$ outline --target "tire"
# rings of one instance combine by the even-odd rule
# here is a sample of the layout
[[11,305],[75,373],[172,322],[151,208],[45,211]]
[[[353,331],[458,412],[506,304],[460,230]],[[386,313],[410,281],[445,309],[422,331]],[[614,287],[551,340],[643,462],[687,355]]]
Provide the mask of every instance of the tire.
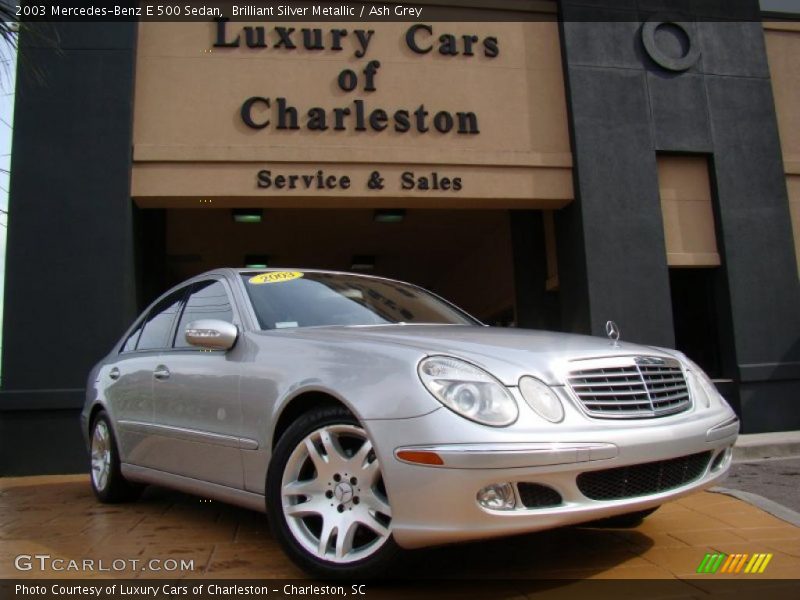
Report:
[[92,488],[98,500],[104,503],[117,503],[137,499],[142,487],[131,483],[122,476],[118,448],[115,435],[108,416],[105,411],[101,411],[94,418],[90,432],[90,453],[91,469],[90,476]]
[[391,510],[383,482],[379,463],[366,433],[351,413],[339,407],[313,409],[299,418],[286,430],[276,445],[267,475],[266,486],[267,511],[272,531],[287,554],[299,567],[311,575],[326,578],[374,578],[382,576],[402,553],[391,535]]
[[661,506],[657,506],[652,508],[601,519],[586,524],[590,526],[614,528],[629,528],[637,526],[647,517],[656,511]]

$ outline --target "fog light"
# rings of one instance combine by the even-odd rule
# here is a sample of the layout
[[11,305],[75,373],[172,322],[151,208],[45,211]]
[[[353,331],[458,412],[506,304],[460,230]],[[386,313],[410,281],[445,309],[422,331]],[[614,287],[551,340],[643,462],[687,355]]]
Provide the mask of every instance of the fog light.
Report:
[[722,469],[728,462],[732,454],[732,448],[728,447],[717,455],[712,462],[709,472],[716,472]]
[[499,484],[493,484],[485,487],[478,492],[477,497],[479,504],[484,507],[495,510],[512,510],[515,506],[515,500],[513,488],[510,483],[501,483]]

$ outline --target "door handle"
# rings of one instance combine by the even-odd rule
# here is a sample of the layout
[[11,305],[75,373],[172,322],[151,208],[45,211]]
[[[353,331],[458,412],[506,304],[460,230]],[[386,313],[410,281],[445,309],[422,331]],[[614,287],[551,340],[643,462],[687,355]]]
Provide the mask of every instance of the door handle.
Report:
[[110,370],[108,375],[110,379],[115,380],[119,379],[120,375],[120,370],[116,367],[115,367]]
[[168,368],[164,365],[160,365],[156,367],[153,373],[154,377],[159,380],[164,380],[170,378],[170,372]]

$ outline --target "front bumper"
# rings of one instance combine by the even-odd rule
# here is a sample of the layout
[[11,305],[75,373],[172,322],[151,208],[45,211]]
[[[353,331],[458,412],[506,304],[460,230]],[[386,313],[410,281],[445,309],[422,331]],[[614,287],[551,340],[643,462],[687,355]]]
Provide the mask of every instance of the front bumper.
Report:
[[[370,421],[366,423],[382,464],[386,486],[393,512],[392,527],[396,541],[403,547],[410,548],[530,532],[647,509],[714,484],[726,476],[739,427],[738,420],[728,411],[707,411],[702,417],[694,411],[680,416],[629,423],[592,422],[585,429],[576,428],[566,431],[556,426],[544,431],[526,432],[516,428],[498,430],[469,423],[444,408],[422,417],[402,420]],[[663,491],[608,500],[594,500],[583,494],[577,480],[581,473],[664,461],[706,452],[709,459],[695,477]],[[481,507],[476,495],[485,485],[511,483],[517,499],[514,510],[494,510]],[[520,497],[518,483],[533,483],[551,488],[561,496],[561,503],[547,508],[525,508]],[[414,464],[397,458],[401,450],[435,452],[444,462],[439,466]],[[510,441],[476,441],[481,434],[486,439]],[[464,439],[464,443],[452,444],[453,439]]]

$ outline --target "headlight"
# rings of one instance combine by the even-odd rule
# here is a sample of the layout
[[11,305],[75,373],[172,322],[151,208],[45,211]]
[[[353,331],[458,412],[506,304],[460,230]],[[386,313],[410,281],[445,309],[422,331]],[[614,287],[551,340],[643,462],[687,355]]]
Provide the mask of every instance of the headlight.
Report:
[[686,363],[688,367],[688,379],[693,392],[698,396],[706,408],[710,407],[713,400],[715,399],[719,402],[725,402],[709,377],[699,366],[684,355],[683,359]]
[[519,389],[521,394],[529,406],[538,414],[543,418],[551,422],[557,423],[564,419],[564,412],[562,404],[551,388],[539,380],[529,376],[523,376],[519,382]]
[[700,377],[692,370],[688,370],[687,373],[687,378],[689,382],[690,388],[695,398],[703,407],[708,408],[710,407],[710,397],[705,387],[701,383]]
[[449,409],[466,418],[482,424],[498,427],[507,426],[515,422],[518,416],[518,408],[515,400],[506,387],[487,372],[469,363],[455,358],[443,356],[434,356],[421,361],[418,368],[419,375],[423,384],[432,395]]

